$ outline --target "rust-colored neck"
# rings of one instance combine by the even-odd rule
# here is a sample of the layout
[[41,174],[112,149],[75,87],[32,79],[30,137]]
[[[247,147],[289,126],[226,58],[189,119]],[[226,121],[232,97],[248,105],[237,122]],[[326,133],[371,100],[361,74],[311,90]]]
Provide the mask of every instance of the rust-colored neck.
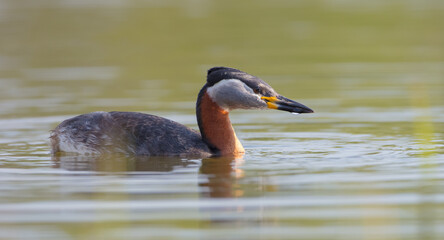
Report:
[[218,106],[210,97],[207,93],[203,93],[200,97],[199,102],[200,100],[197,115],[199,126],[203,140],[208,143],[211,147],[215,147],[219,152],[220,155],[233,155],[237,156],[244,153],[244,149],[237,137],[231,124],[229,117],[229,112]]

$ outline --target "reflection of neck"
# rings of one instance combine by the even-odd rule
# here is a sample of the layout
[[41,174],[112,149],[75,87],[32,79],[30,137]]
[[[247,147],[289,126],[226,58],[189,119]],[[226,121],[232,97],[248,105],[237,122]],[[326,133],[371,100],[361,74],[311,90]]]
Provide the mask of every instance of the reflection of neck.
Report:
[[220,155],[236,155],[244,153],[244,149],[237,137],[231,124],[229,117],[229,112],[223,109],[216,104],[210,97],[206,92],[200,97],[199,102],[200,102],[198,112],[197,110],[197,115],[199,126],[203,140],[211,146],[209,147],[214,147],[218,150]]
[[241,169],[237,169],[236,166],[244,160],[240,159],[236,159],[230,156],[231,157],[224,157],[210,158],[202,159],[201,165],[198,173],[202,176],[202,179],[207,179],[207,181],[203,181],[199,183],[200,189],[201,194],[206,197],[217,198],[226,198],[239,197],[244,195],[244,191],[236,181],[244,176]]

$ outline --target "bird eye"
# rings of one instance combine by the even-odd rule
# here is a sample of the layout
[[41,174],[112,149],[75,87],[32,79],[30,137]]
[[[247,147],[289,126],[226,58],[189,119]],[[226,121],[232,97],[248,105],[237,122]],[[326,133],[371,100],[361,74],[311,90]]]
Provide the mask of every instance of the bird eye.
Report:
[[258,88],[257,88],[253,89],[253,90],[255,94],[259,94],[260,93],[260,89]]

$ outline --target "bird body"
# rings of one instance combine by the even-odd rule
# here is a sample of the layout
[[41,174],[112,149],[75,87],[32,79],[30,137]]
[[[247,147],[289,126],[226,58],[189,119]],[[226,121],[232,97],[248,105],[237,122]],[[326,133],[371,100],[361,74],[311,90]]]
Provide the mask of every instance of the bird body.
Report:
[[236,69],[223,67],[215,67],[208,71],[207,82],[199,93],[196,105],[196,115],[200,133],[174,121],[148,114],[132,112],[95,112],[81,115],[65,120],[51,132],[50,140],[53,154],[60,152],[71,152],[85,154],[120,153],[135,155],[204,157],[226,155],[238,155],[244,153],[244,149],[236,135],[229,118],[229,112],[234,109],[276,109],[299,113],[306,113],[313,112],[310,108],[279,95],[266,83],[258,78]]
[[64,121],[51,134],[52,153],[61,152],[73,152],[85,154],[94,154],[117,153],[136,155],[152,155],[173,156],[177,155],[198,156],[210,156],[211,152],[207,145],[203,142],[200,134],[196,131],[174,121],[164,118],[148,114],[133,112],[95,112],[77,116]]

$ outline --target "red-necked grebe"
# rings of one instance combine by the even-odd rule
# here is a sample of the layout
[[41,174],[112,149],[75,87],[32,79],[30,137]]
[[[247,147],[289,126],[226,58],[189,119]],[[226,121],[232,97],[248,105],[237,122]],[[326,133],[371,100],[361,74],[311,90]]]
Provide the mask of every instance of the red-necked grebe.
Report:
[[196,105],[196,113],[200,134],[196,131],[176,122],[160,117],[142,113],[132,112],[95,112],[81,115],[65,120],[51,132],[50,140],[53,154],[60,152],[70,152],[86,154],[121,153],[135,155],[168,156],[197,156],[201,157],[242,154],[244,150],[234,131],[229,118],[229,112],[234,109],[276,109],[296,113],[313,113],[311,109],[299,103],[279,95],[274,89],[261,79],[236,69],[224,67],[215,67],[208,70],[207,82],[199,92]]

